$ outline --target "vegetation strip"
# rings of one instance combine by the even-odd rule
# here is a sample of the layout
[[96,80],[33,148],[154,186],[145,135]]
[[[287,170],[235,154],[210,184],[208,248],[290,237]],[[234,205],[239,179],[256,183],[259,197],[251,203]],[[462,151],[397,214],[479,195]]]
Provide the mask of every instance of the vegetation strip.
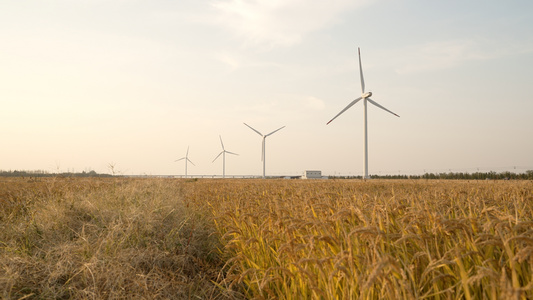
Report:
[[105,178],[1,178],[0,183],[0,297],[8,299],[29,298],[108,298],[295,299],[309,298],[334,299],[443,299],[454,298],[477,299],[532,299],[533,293],[533,181],[343,180],[196,180]]

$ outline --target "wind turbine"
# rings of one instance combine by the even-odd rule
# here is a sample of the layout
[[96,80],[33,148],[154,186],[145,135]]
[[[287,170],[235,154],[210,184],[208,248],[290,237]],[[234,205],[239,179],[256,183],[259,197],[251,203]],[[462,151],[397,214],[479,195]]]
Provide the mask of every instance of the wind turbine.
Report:
[[234,155],[240,155],[226,150],[225,150],[220,134],[219,136],[222,148],[223,149],[212,162],[212,163],[221,155],[223,155],[223,178],[225,178],[225,154],[228,153]]
[[195,165],[188,157],[189,150],[189,146],[188,146],[186,154],[186,156],[179,159],[175,160],[175,162],[183,160],[185,160],[185,178],[187,178],[187,163],[189,162],[195,166]]
[[367,101],[374,105],[398,117],[398,115],[382,106],[376,102],[371,99],[372,93],[370,92],[365,92],[365,87],[362,68],[361,61],[360,49],[358,47],[359,61],[360,77],[361,83],[362,93],[361,97],[357,98],[350,103],[334,117],[330,120],[327,124],[331,123],[336,118],[362,99],[364,106],[364,178],[367,179],[369,178],[368,173],[368,145],[367,122]]
[[249,124],[244,123],[244,125],[245,125],[254,131],[261,136],[262,136],[262,154],[261,159],[263,162],[263,178],[265,178],[265,174],[266,156],[265,152],[266,152],[265,148],[266,140],[267,137],[284,128],[286,126],[281,127],[274,131],[268,134],[264,135],[257,130],[248,125]]

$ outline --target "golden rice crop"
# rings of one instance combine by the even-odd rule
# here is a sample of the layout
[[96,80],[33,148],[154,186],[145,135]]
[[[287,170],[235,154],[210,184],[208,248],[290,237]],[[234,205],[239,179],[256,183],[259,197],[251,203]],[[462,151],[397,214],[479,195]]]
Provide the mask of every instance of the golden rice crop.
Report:
[[240,289],[247,298],[268,298],[291,299],[313,298],[330,299],[486,299],[533,299],[533,183],[529,181],[514,182],[408,181],[376,181],[230,180],[201,180],[184,186],[185,199],[196,205],[209,207],[214,217],[227,260],[225,268],[225,286]]

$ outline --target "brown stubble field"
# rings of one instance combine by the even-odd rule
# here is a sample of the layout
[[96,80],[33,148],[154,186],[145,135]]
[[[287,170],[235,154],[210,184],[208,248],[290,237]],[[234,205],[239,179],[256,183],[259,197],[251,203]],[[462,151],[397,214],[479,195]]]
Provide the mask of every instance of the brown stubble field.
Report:
[[391,181],[309,180],[202,179],[198,180],[109,178],[96,179],[45,178],[41,179],[0,179],[0,294],[2,298],[77,298],[110,299],[116,298],[289,299],[533,299],[533,181],[446,181],[406,180]]

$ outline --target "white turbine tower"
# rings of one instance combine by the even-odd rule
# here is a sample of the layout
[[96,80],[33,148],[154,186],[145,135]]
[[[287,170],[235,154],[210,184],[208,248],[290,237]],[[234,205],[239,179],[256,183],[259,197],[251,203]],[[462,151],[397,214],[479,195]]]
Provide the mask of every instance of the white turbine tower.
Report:
[[188,157],[189,150],[189,146],[188,146],[186,154],[186,156],[179,159],[175,160],[175,162],[183,160],[185,160],[185,178],[187,178],[187,166],[188,162],[189,162],[195,166],[195,165]]
[[221,154],[223,157],[223,178],[225,178],[225,157],[226,153],[234,155],[240,155],[226,150],[225,150],[221,137],[222,136],[219,136],[222,148],[222,152],[220,152],[217,156],[212,162],[213,163]]
[[286,126],[281,127],[274,131],[268,134],[264,135],[257,130],[248,125],[249,124],[244,123],[244,125],[245,125],[254,131],[261,136],[262,136],[262,154],[261,159],[263,162],[263,178],[265,178],[265,174],[266,156],[266,148],[265,150],[266,139],[267,137],[284,128]]
[[374,105],[398,117],[400,116],[380,105],[368,97],[372,96],[371,92],[365,92],[365,87],[362,68],[361,61],[360,49],[358,47],[359,61],[360,76],[362,92],[362,96],[354,100],[350,103],[334,117],[330,120],[327,124],[331,123],[336,118],[362,99],[364,106],[364,177],[365,179],[369,178],[368,173],[368,146],[367,123],[367,101]]

